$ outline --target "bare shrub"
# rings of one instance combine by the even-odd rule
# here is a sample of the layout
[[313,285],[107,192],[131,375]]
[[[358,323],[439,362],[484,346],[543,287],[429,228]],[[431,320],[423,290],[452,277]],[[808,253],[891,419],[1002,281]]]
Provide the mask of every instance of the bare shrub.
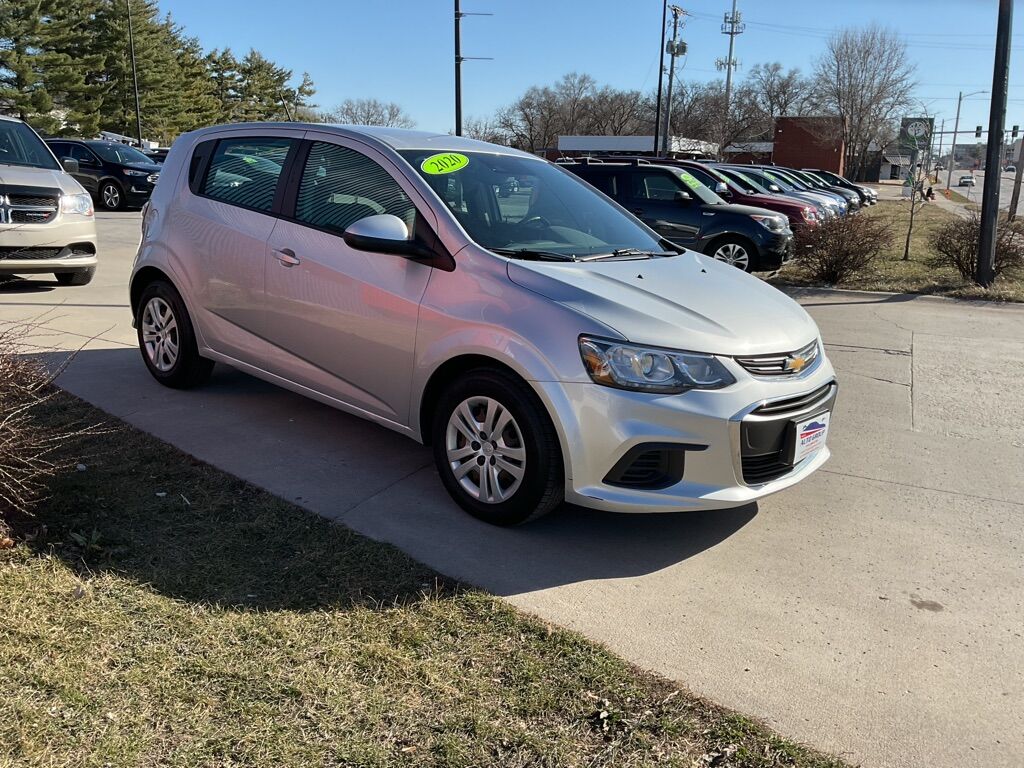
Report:
[[[929,264],[934,267],[951,267],[957,270],[964,280],[974,282],[977,272],[977,255],[980,237],[980,217],[975,213],[969,218],[956,217],[931,235],[930,243],[935,252],[929,260]],[[994,272],[997,278],[1002,274],[1024,269],[1024,221],[1000,219],[997,229]]]
[[797,259],[812,279],[831,285],[839,285],[867,269],[891,243],[892,231],[889,225],[882,219],[863,214],[837,218],[821,222],[818,226],[805,228],[797,237]]
[[30,326],[15,325],[0,329],[0,537],[6,532],[6,522],[12,513],[26,513],[42,491],[45,480],[66,467],[69,461],[59,457],[59,450],[80,435],[101,431],[94,427],[73,426],[65,429],[49,428],[36,418],[40,408],[58,393],[52,382],[63,366],[51,372],[38,359],[27,355],[34,350],[27,340]]

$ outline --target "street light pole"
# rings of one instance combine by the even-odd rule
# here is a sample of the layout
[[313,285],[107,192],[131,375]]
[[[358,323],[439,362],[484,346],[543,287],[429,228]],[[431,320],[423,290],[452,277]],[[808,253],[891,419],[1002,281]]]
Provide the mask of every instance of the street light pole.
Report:
[[455,136],[462,136],[462,106],[461,83],[461,38],[460,27],[462,15],[460,8],[460,0],[454,0],[454,52],[455,74]]
[[998,18],[996,44],[986,160],[986,170],[982,193],[981,232],[978,252],[976,282],[983,287],[990,287],[995,277],[995,252],[999,207],[999,191],[1001,180],[1000,166],[1007,101],[1012,23],[1013,0],[1000,0]]
[[947,173],[947,181],[946,190],[948,191],[951,186],[951,179],[956,160],[956,142],[962,102],[964,98],[989,92],[985,90],[981,90],[965,94],[959,91],[951,148],[950,166]]
[[131,0],[126,0],[129,42],[134,91],[137,135],[140,150],[143,148],[143,135],[142,131],[140,102],[135,51],[134,44],[131,5]]

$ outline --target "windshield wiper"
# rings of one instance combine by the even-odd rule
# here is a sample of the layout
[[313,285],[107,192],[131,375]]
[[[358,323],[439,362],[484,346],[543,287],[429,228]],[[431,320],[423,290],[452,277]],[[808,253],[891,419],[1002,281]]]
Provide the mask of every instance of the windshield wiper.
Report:
[[593,261],[617,258],[627,259],[646,258],[658,258],[679,255],[674,251],[651,251],[634,248],[622,248],[616,249],[609,253],[591,255],[579,258],[580,261]]
[[494,252],[500,254],[528,260],[555,261],[563,261],[574,262],[579,260],[575,255],[567,254],[544,250],[525,249],[490,248]]

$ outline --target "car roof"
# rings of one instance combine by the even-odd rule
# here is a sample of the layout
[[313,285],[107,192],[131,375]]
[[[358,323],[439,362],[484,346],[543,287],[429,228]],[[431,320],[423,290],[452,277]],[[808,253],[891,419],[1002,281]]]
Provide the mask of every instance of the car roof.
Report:
[[355,138],[385,146],[394,151],[418,149],[433,150],[438,152],[453,151],[474,151],[539,159],[535,155],[515,149],[468,138],[435,132],[379,126],[370,126],[297,122],[259,122],[249,123],[224,124],[198,130],[193,135],[200,139],[208,135],[230,130],[276,129],[317,131],[323,133],[331,133],[344,137]]

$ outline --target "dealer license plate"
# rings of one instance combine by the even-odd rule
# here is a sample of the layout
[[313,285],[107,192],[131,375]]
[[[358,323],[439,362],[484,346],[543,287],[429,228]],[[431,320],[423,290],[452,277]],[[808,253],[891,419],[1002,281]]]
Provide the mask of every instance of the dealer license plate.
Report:
[[793,461],[794,465],[824,447],[828,430],[830,412],[824,412],[804,421],[796,422],[796,428],[795,445]]

